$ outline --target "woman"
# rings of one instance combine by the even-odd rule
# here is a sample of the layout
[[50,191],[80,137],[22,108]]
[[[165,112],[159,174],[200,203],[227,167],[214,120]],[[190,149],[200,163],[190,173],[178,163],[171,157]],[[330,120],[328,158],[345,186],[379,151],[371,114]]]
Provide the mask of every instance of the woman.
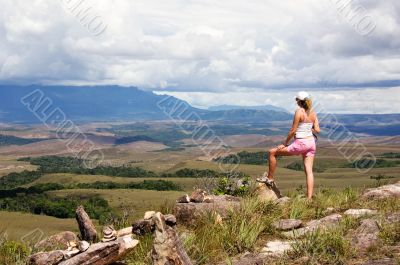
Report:
[[[299,107],[296,111],[294,117],[292,127],[289,132],[285,142],[277,147],[269,150],[269,167],[268,176],[266,172],[262,178],[258,178],[257,181],[265,183],[270,186],[274,186],[274,175],[277,164],[276,157],[279,156],[283,156],[302,155],[303,157],[304,169],[307,180],[307,198],[312,199],[314,182],[313,169],[313,163],[316,150],[316,145],[314,135],[320,132],[320,129],[316,113],[312,109],[312,102],[308,92],[302,91],[297,94],[296,99],[297,104]],[[295,140],[289,145],[290,140],[294,137]]]

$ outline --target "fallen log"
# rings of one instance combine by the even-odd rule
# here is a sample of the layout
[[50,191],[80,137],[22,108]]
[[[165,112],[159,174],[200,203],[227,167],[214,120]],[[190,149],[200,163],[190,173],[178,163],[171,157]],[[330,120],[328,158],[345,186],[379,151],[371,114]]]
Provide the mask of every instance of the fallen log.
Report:
[[114,241],[103,243],[97,243],[90,246],[86,251],[79,254],[67,260],[61,262],[57,265],[106,265],[111,264],[120,260],[133,250],[135,246],[140,242],[131,238],[131,236],[125,236],[118,238]]
[[90,242],[95,242],[97,239],[97,232],[94,225],[92,221],[84,209],[84,208],[81,204],[76,210],[76,218],[79,228],[81,235],[82,240],[84,240]]
[[55,250],[57,251],[45,252],[41,252],[34,254],[29,257],[28,256],[27,265],[49,265],[58,264],[64,257],[64,252],[60,250]]
[[[68,253],[72,251],[64,251],[58,250],[56,251],[36,253],[28,258],[28,265],[92,265],[106,265],[114,263],[120,260],[134,249],[134,248],[139,242],[138,240],[134,240],[131,236],[123,236],[113,241],[93,244],[89,246],[86,251],[79,253],[72,257],[69,257]],[[80,252],[77,248],[76,252]]]

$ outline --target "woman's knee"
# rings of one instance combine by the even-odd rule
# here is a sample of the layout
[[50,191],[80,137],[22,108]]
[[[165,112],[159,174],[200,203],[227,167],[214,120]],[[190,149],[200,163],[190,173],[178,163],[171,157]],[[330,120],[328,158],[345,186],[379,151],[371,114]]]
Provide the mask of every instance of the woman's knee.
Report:
[[277,151],[277,149],[275,148],[273,148],[269,150],[269,156],[275,156],[275,155]]

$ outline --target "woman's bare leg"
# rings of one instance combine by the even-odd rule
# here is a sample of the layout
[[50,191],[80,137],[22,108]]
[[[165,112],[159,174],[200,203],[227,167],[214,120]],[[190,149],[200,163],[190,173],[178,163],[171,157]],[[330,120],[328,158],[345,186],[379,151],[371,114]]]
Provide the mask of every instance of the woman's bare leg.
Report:
[[304,167],[305,175],[306,173],[307,187],[307,198],[311,199],[313,194],[314,182],[313,170],[313,166],[314,156],[308,156],[303,158]]
[[289,156],[293,155],[289,153],[287,149],[287,147],[285,147],[281,149],[275,148],[273,148],[269,150],[269,158],[268,163],[269,161],[268,179],[273,180],[275,171],[277,165],[277,161],[276,157],[279,156]]

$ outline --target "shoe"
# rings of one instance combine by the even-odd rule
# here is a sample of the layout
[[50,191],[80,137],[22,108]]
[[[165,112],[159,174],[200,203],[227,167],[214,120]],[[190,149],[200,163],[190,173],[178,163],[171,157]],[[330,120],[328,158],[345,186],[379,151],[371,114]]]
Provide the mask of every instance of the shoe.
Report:
[[268,186],[271,186],[271,188],[274,184],[275,183],[273,179],[270,179],[264,175],[261,177],[256,179],[257,182],[264,183]]

